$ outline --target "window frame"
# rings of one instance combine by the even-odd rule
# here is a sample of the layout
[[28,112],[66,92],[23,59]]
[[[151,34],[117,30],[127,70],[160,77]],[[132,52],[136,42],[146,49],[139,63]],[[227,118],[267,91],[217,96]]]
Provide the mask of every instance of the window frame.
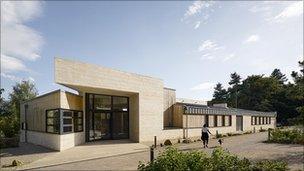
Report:
[[[84,130],[84,120],[83,111],[81,110],[77,110],[61,108],[55,108],[53,109],[46,109],[45,112],[45,133],[56,134],[62,135],[65,134],[80,132],[83,132]],[[57,110],[59,114],[58,118],[59,120],[59,131],[57,132],[48,132],[48,126],[56,126],[53,124],[48,124],[48,119],[51,118],[56,118],[54,117],[48,117],[48,112],[51,111],[55,111]],[[80,118],[82,118],[82,130],[80,131],[75,131],[74,118],[74,113],[76,112],[80,112],[82,113]],[[65,126],[72,126],[72,130],[68,132],[63,132]],[[64,124],[63,121],[64,119],[68,119],[71,118],[72,122],[71,124]],[[63,113],[65,111],[70,111],[72,114],[72,116],[64,116]]]
[[[60,109],[58,108],[56,109],[47,109],[45,112],[45,131],[46,133],[55,134],[60,134],[61,129],[60,128],[61,123],[59,122],[61,122],[60,117]],[[56,111],[57,109],[58,115],[59,125],[58,125],[59,127],[58,132],[50,132],[48,131],[48,127],[51,126],[54,128],[56,126],[53,124],[48,124],[48,119],[52,118],[53,119],[57,117],[48,117],[48,112],[51,111]]]

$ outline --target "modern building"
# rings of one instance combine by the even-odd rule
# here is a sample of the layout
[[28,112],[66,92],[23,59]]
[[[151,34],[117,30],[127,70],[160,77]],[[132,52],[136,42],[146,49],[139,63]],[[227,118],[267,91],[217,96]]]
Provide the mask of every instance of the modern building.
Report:
[[274,128],[276,121],[276,112],[263,112],[229,108],[224,104],[217,104],[210,106],[204,101],[185,99],[177,99],[175,93],[174,89],[164,87],[163,80],[147,76],[115,70],[81,62],[63,59],[59,58],[55,58],[55,82],[77,91],[78,94],[57,90],[40,96],[25,102],[21,103],[21,141],[41,145],[53,149],[61,151],[86,142],[113,139],[129,139],[135,142],[152,142],[156,135],[158,142],[162,142],[167,139],[179,139],[195,137],[200,137],[202,124],[205,123],[210,127],[210,131],[214,133],[217,132],[221,134],[244,131],[257,131],[261,129]]

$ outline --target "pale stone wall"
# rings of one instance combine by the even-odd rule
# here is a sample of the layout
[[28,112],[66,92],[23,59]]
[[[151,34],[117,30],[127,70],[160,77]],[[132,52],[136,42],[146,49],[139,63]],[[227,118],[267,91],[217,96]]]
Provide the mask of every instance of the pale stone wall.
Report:
[[[139,113],[130,113],[131,117],[136,123],[138,119],[138,130],[131,128],[135,132],[130,132],[130,137],[135,137],[134,140],[138,136],[138,141],[140,142],[153,140],[154,135],[160,134],[163,128],[163,86],[163,82],[161,79],[130,73],[120,71],[102,67],[96,65],[57,58],[55,60],[55,82],[72,88],[81,92],[91,92],[93,91],[101,94],[105,93],[127,94],[131,95],[138,94],[138,103],[138,110],[134,109],[130,104],[130,111],[137,112]],[[140,135],[131,135],[133,134],[138,134]],[[86,90],[90,88],[90,91]],[[134,121],[130,121],[130,123]]]
[[82,96],[81,96],[67,92],[65,92],[61,91],[60,96],[60,107],[66,109],[78,110],[82,111],[83,109],[83,100]]
[[73,147],[77,145],[85,143],[85,133],[83,132],[78,132],[76,133],[72,133],[60,135],[60,151],[68,149]]
[[164,127],[169,127],[173,126],[173,105],[175,104],[176,96],[175,91],[174,89],[164,88],[164,119]]
[[[60,151],[60,136],[62,135],[57,134],[53,134],[41,132],[33,131],[27,131],[27,138],[28,142],[34,144],[39,145],[52,149]],[[21,132],[21,133],[23,136],[25,131],[23,129]]]

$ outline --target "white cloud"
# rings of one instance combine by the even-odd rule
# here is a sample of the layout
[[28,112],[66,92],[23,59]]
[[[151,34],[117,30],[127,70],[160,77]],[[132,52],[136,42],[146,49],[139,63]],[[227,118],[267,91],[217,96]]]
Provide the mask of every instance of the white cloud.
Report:
[[191,88],[191,90],[195,90],[193,91],[198,90],[205,90],[212,89],[215,85],[215,83],[207,82],[203,83],[202,83]]
[[10,74],[2,73],[1,72],[1,77],[8,79],[15,82],[20,82],[22,79],[21,78]]
[[29,60],[33,61],[40,58],[40,54],[43,43],[43,38],[38,32],[24,24],[29,21],[34,19],[40,15],[42,11],[42,2],[36,1],[1,1],[1,72],[25,71],[29,71],[24,64],[24,60]]
[[284,8],[282,12],[281,12],[272,19],[276,22],[282,22],[286,20],[288,18],[300,16],[303,14],[303,1],[296,1],[298,2],[294,2],[286,7],[287,8]]
[[197,21],[194,27],[194,29],[198,29],[200,26],[201,22],[199,21]]
[[215,58],[215,56],[209,53],[205,53],[207,54],[203,54],[201,58],[201,60],[210,60]]
[[23,65],[22,61],[16,58],[7,56],[5,55],[1,55],[1,72],[5,73],[7,72],[22,71],[26,71],[28,70],[24,64]]
[[223,46],[219,46],[216,42],[209,40],[204,41],[198,48],[199,53],[200,52],[207,51],[214,51],[225,48]]
[[216,1],[194,1],[188,8],[184,14],[184,18],[183,16],[182,21],[189,18],[190,17],[194,16],[198,16],[201,21],[202,21],[201,23],[205,24],[209,18],[211,12],[212,13],[214,10],[210,7],[214,6],[215,2]]
[[244,43],[250,43],[259,41],[260,39],[259,35],[254,34],[256,35],[252,35],[247,38]]
[[223,59],[223,62],[230,60],[234,58],[235,58],[235,54],[233,53],[231,54],[230,54]]

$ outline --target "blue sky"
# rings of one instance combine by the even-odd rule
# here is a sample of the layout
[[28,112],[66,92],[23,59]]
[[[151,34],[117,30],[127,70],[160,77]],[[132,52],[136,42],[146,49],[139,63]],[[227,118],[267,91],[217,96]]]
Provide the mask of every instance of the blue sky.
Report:
[[228,1],[172,1],[162,2],[156,1],[102,2],[92,1],[88,2],[82,1],[73,2],[55,1],[40,2],[36,1],[1,1],[1,87],[6,90],[5,97],[11,90],[11,86],[23,79],[29,79],[35,83],[40,94],[64,87],[54,84],[54,56],[82,61],[121,70],[162,78],[166,86],[177,90],[177,97],[190,98],[208,100],[212,99],[213,87],[218,81],[227,86],[230,73],[237,71],[244,79],[247,75],[258,74],[268,74],[275,68],[279,68],[288,75],[294,70],[298,70],[297,61],[303,58],[303,1],[273,1],[269,2]]

